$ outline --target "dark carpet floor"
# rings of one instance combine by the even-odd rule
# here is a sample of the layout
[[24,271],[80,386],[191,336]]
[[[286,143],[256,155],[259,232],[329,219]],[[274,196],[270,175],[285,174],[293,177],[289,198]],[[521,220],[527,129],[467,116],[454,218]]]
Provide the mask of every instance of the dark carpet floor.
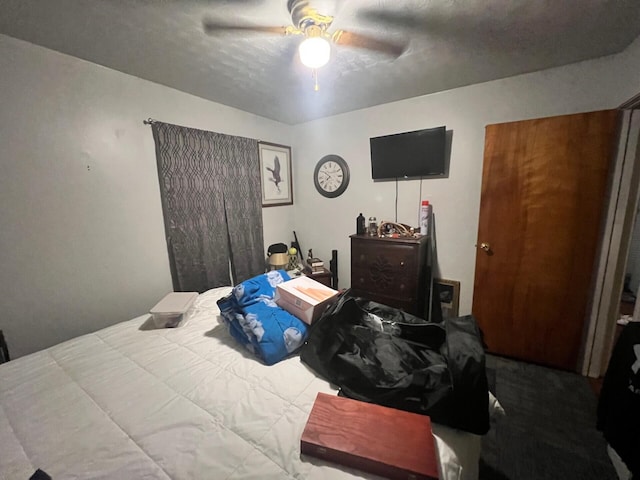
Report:
[[606,444],[601,433],[595,429],[597,399],[586,378],[578,375],[488,355],[487,362],[487,374],[490,389],[498,399],[506,412],[506,416],[492,420],[491,430],[483,439],[480,480],[573,480],[613,480],[617,478],[606,451]]

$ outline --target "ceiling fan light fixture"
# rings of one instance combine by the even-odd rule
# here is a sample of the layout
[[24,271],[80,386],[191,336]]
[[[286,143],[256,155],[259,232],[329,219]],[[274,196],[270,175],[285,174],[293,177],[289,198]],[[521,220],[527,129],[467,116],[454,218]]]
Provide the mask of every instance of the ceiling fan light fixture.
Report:
[[300,59],[303,64],[309,68],[316,69],[321,67],[327,64],[330,58],[331,48],[329,43],[325,38],[318,36],[307,38],[300,43],[299,50]]

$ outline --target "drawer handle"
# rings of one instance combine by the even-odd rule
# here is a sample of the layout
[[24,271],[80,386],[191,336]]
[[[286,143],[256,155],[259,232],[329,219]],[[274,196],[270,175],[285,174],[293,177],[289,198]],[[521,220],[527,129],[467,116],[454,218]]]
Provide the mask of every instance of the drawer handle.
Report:
[[402,268],[405,264],[405,262],[403,261],[402,262],[401,260],[400,265]]

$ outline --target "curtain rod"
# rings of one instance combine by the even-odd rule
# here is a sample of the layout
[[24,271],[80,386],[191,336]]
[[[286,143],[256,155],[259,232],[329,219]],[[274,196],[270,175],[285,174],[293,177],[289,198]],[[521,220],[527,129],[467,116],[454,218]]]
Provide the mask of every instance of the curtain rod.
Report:
[[148,125],[150,125],[157,122],[157,120],[151,118],[147,118],[149,119],[143,120],[143,124]]

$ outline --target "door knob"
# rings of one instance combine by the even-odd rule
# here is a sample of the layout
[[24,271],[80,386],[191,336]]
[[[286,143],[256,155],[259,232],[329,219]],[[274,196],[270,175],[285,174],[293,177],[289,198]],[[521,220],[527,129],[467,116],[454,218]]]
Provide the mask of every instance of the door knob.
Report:
[[489,252],[491,249],[490,244],[486,243],[481,243],[480,246],[480,248],[486,252]]

